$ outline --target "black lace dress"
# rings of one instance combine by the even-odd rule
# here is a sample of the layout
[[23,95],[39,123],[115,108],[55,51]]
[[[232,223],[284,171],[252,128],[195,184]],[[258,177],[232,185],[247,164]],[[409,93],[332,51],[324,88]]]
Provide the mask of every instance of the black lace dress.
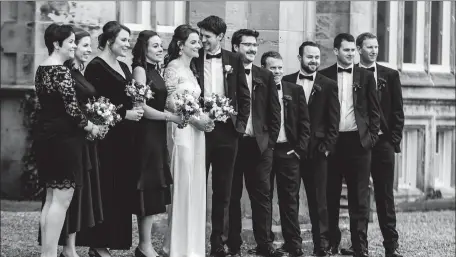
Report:
[[68,68],[62,65],[53,65],[51,66],[39,66],[36,72],[35,79],[35,86],[39,104],[40,106],[37,112],[37,121],[33,134],[33,148],[35,153],[40,184],[48,188],[56,188],[61,189],[78,187],[82,186],[83,176],[84,171],[90,169],[90,162],[84,154],[86,149],[85,138],[86,133],[83,128],[87,125],[88,121],[79,106],[76,96],[74,85],[74,81]]
[[[172,183],[172,178],[169,165],[167,143],[167,125],[165,120],[151,120],[143,117],[136,128],[134,150],[135,151],[133,164],[137,164],[133,174],[137,182],[135,187],[136,193],[135,206],[133,206],[133,213],[142,216],[147,216],[166,212],[166,205],[171,204],[171,195],[170,186]],[[165,104],[167,96],[167,90],[163,79],[153,64],[147,63],[146,76],[146,82],[154,93],[154,98],[148,101],[147,105],[159,111],[164,111]],[[133,64],[133,69],[138,65]]]

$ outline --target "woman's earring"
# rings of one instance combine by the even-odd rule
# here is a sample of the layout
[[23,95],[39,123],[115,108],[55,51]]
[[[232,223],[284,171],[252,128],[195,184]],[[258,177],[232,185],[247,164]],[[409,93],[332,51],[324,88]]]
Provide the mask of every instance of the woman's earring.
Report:
[[179,55],[182,55],[183,53],[181,49],[179,52]]

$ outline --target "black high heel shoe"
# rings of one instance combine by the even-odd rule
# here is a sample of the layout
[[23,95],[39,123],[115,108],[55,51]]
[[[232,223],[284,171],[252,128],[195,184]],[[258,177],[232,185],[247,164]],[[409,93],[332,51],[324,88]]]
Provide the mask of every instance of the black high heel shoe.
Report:
[[[135,250],[135,257],[147,257],[139,248],[138,246]],[[162,256],[157,253],[157,256],[155,257],[160,257]]]
[[58,256],[61,257],[66,257],[63,253],[63,252]]
[[[102,257],[95,249],[91,248],[90,247],[88,253],[89,257]],[[108,252],[111,257],[111,254],[109,252],[108,250]]]

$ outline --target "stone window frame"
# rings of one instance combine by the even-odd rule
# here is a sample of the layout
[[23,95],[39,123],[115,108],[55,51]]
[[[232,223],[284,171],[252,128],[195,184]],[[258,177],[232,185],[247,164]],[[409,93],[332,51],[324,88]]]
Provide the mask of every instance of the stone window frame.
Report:
[[[133,31],[154,30],[158,33],[173,33],[174,30],[178,25],[187,23],[188,17],[187,13],[188,7],[187,2],[183,1],[159,1],[163,2],[158,5],[157,1],[139,1],[135,2],[138,12],[136,17],[139,18],[135,23],[127,23],[123,21],[122,6],[125,1],[116,0],[117,8],[117,20],[118,20]],[[159,25],[157,18],[157,13],[161,12],[165,12],[166,9],[171,9],[173,12],[173,20],[172,25]]]
[[[378,62],[381,64],[400,71],[412,72],[441,73],[455,73],[455,29],[455,2],[446,0],[443,8],[443,27],[444,32],[442,40],[443,49],[442,50],[442,65],[430,64],[430,39],[431,5],[431,1],[417,1],[417,30],[416,39],[417,37],[416,63],[403,63],[403,47],[404,13],[405,1],[389,1],[390,8],[389,16],[390,30],[388,62]],[[376,27],[376,19],[375,24]]]

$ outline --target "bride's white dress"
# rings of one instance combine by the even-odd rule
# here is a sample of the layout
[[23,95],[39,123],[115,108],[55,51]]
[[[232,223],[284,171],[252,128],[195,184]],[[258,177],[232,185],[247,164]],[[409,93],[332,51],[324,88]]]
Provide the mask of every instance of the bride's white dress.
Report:
[[[180,130],[175,123],[170,123],[168,134],[169,134],[171,154],[171,171],[173,175],[173,196],[169,220],[170,228],[165,240],[164,250],[171,257],[205,257],[205,252],[206,200],[206,178],[205,155],[205,135],[203,131],[198,130],[190,124]],[[192,93],[196,99],[200,96],[201,89],[196,79],[193,74],[189,69],[170,64],[165,70],[164,77],[167,88],[169,89],[168,99],[170,102],[174,93],[182,93],[186,90]]]

